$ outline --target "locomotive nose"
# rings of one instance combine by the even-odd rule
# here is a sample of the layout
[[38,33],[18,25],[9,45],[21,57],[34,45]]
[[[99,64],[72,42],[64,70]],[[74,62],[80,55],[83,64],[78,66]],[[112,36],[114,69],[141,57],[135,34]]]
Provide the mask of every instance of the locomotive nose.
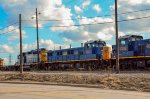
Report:
[[107,60],[111,59],[112,48],[107,46],[104,46],[103,49],[103,53],[102,51],[103,55],[103,60]]

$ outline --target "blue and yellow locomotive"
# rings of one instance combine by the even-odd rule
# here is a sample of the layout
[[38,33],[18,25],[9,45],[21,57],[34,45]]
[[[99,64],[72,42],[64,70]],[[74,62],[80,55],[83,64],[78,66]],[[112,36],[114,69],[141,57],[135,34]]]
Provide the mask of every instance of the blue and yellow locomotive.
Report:
[[[120,66],[122,69],[127,68],[133,69],[138,68],[149,68],[150,66],[150,39],[143,39],[143,37],[138,35],[127,35],[119,38],[120,54],[119,52],[120,60]],[[112,60],[115,59],[116,53],[116,45],[113,45],[112,48]]]
[[[86,70],[91,69],[98,69],[101,61],[100,60],[104,58],[103,56],[104,52],[102,51],[107,48],[106,46],[106,42],[101,40],[96,40],[94,41],[89,41],[84,44],[84,46],[82,43],[82,46],[77,48],[62,49],[58,50],[50,51],[47,52],[48,58],[47,62],[46,62],[45,66],[50,67],[50,68],[55,70],[64,69],[88,69]],[[111,54],[108,55],[111,56]],[[109,58],[107,57],[106,57],[105,58]],[[108,49],[110,49],[109,47]],[[110,52],[109,50],[108,52]]]
[[[46,49],[40,49],[40,69],[49,70],[77,70],[81,69],[86,70],[94,70],[105,69],[109,67],[114,68],[116,59],[116,45],[112,45],[112,47],[110,47],[106,46],[106,42],[101,40],[95,40],[91,41],[88,41],[80,47],[75,48],[61,49],[61,48],[58,50],[51,50],[47,51]],[[150,67],[150,39],[146,39],[144,40],[142,36],[136,35],[126,35],[119,38],[119,44],[120,52],[119,50],[120,62],[120,68],[123,69],[131,69],[146,68],[146,69]],[[24,65],[27,65],[34,68],[38,65],[36,64],[37,58],[37,51],[35,50],[33,51],[24,53],[23,60],[24,58]],[[19,61],[19,56],[18,59]]]
[[1,67],[2,69],[4,65],[4,59],[0,58],[0,69],[1,71]]

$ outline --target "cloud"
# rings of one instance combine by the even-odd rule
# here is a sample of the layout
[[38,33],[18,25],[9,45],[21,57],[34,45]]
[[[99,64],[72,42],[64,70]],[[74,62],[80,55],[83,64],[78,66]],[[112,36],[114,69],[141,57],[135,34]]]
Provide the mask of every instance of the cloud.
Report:
[[97,36],[99,37],[97,38],[104,40],[104,41],[111,40],[113,36],[114,35],[109,34],[101,33],[103,32],[98,32]]
[[150,1],[148,0],[136,0],[138,1],[131,0],[127,0],[129,1],[125,0],[123,0],[124,2],[127,1],[127,3],[130,5],[137,6],[137,5],[150,4]]
[[95,4],[93,7],[93,11],[94,10],[99,13],[100,11],[101,13],[101,9],[99,5],[100,4]]
[[[85,31],[89,31],[88,32],[93,34],[97,36],[96,37],[97,38],[92,38],[94,39],[98,38],[97,37],[101,39],[106,40],[112,40],[110,39],[114,36],[110,36],[109,39],[106,39],[103,35],[103,38],[100,38],[100,36],[98,36],[97,35],[101,33],[102,35],[102,33],[106,35],[107,34],[108,35],[110,35],[108,34],[113,35],[115,30],[114,31],[114,27],[113,23],[108,23],[108,24],[104,22],[113,22],[113,19],[111,18],[101,18],[103,17],[88,18],[84,17],[83,19],[79,20],[79,23],[82,24],[94,24],[96,25],[92,25],[83,27],[81,28]],[[98,23],[105,23],[103,24],[96,24]]]
[[79,6],[75,5],[74,8],[76,12],[77,13],[81,13],[82,11],[82,10]]
[[[125,34],[136,34],[134,33],[138,34],[145,33],[143,34],[148,33],[150,32],[150,27],[149,29],[150,24],[150,20],[148,18],[146,19],[134,20],[130,21],[132,20],[125,22],[120,22],[119,25],[119,31]],[[150,4],[150,0],[119,0],[118,3],[119,7],[118,9],[119,13],[128,12],[129,12],[145,9],[149,9]],[[146,10],[148,11],[144,11],[133,13],[129,13],[121,15],[119,15],[119,20],[124,20],[129,19],[140,18],[146,16],[150,16],[150,12],[149,14],[150,11]],[[112,11],[114,12],[114,7],[112,7]]]
[[115,33],[114,33],[115,31],[113,23],[111,24],[96,24],[98,23],[111,22],[114,20],[110,18],[104,18],[98,17],[92,18],[82,17],[79,21],[79,23],[80,25],[85,24],[95,24],[93,25],[82,26],[78,29],[75,30],[77,31],[75,31],[60,33],[60,36],[67,38],[67,40],[71,40],[73,42],[84,42],[88,40],[92,40],[101,39],[107,41],[107,40],[111,40]]
[[[60,45],[62,49],[69,48],[69,45],[64,44],[60,44],[54,43],[54,42],[50,40],[41,39],[40,38],[39,43],[40,48],[46,48],[48,50],[54,50],[55,49],[56,50],[60,48]],[[0,49],[1,49],[0,53],[10,53],[14,55],[20,53],[20,44],[17,44],[13,46],[12,45],[4,44],[2,45],[0,45]],[[23,46],[23,52],[29,51],[37,49],[37,42],[36,41],[34,42],[29,44],[25,44],[24,42]]]
[[40,46],[44,48],[47,48],[49,50],[55,50],[53,49],[58,50],[60,47],[60,45],[62,49],[68,48],[70,46],[63,44],[56,44],[52,41],[51,40],[47,40],[41,39],[40,42]]
[[[92,40],[101,39],[105,41],[111,40],[115,33],[114,24],[112,23],[106,23],[106,25],[105,22],[113,22],[113,19],[111,18],[105,18],[99,17],[91,18],[83,17],[79,17],[81,18],[77,21],[79,21],[79,25],[81,25],[81,26],[75,29],[71,31],[66,31],[59,34],[61,38],[62,37],[64,38],[68,41],[71,42],[86,42],[88,40]],[[90,25],[86,25],[82,26],[84,24],[92,24]],[[99,23],[104,23],[104,24],[97,24]]]
[[[99,22],[112,21],[112,19],[110,18],[100,18],[96,17],[91,19],[90,18],[82,17],[80,17],[85,19],[80,19],[75,22],[72,19],[73,14],[72,13],[70,8],[67,8],[63,3],[62,5],[62,0],[25,0],[24,2],[24,4],[23,7],[19,0],[17,5],[16,6],[9,6],[9,1],[7,2],[6,0],[2,0],[1,2],[0,0],[0,5],[2,5],[4,9],[6,9],[10,15],[10,19],[13,20],[18,19],[18,14],[22,12],[24,12],[22,16],[23,16],[23,19],[30,19],[31,21],[31,17],[34,16],[36,6],[41,14],[39,16],[39,20],[42,19],[47,19],[49,20],[58,19],[62,21],[54,21],[50,23],[53,26],[59,26],[57,27],[48,27],[54,32],[59,32],[62,37],[68,42],[78,41],[85,41],[91,39],[99,39],[97,35],[97,34],[101,32],[105,32],[105,34],[109,34],[108,31],[110,31],[113,35],[112,30],[112,28],[113,26],[107,24],[105,25],[100,25],[82,26],[81,27],[73,26],[78,23],[81,24],[94,24]],[[91,4],[91,0],[85,0],[82,5],[81,5],[83,9],[90,5]],[[23,25],[30,25],[35,26],[35,19],[32,21],[23,22],[26,23]],[[78,6],[75,6],[75,8],[77,12],[81,12],[82,9]],[[41,26],[48,23],[48,22],[39,21],[39,23]],[[14,10],[7,10],[9,9],[16,9]],[[67,26],[68,27],[63,27],[63,26]],[[15,5],[15,3],[13,3],[14,5]],[[9,38],[12,39],[14,38]],[[31,44],[30,46],[32,47]]]
[[91,4],[91,0],[85,0],[85,2],[83,2],[82,7],[83,8],[85,8]]
[[5,6],[9,6],[13,7],[17,5],[22,5],[28,1],[26,0],[1,0],[0,2],[2,2]]
[[[114,23],[104,24],[98,24],[96,23],[114,22],[114,18],[112,17],[107,17],[103,18],[97,17],[93,18],[81,17],[80,16],[77,18],[82,18],[84,19],[79,19],[75,21],[73,19],[72,21],[73,14],[70,8],[67,8],[62,2],[62,0],[23,0],[23,4],[22,6],[22,1],[18,0],[11,0],[11,4],[13,5],[10,5],[10,0],[0,0],[0,4],[10,15],[9,19],[11,19],[11,21],[18,20],[18,14],[22,12],[23,19],[31,19],[32,16],[34,16],[35,8],[37,7],[39,12],[41,13],[39,16],[39,20],[42,19],[49,20],[58,19],[62,21],[54,21],[49,23],[49,21],[39,21],[39,23],[41,27],[46,24],[48,23],[53,26],[59,26],[57,27],[48,27],[54,32],[59,32],[59,36],[63,37],[65,43],[66,42],[76,42],[84,41],[92,39],[96,39],[111,40],[112,38],[115,34]],[[140,20],[124,22],[120,22],[119,25],[119,31],[122,33],[119,35],[123,35],[127,33],[148,33],[150,32],[150,28],[149,27],[150,23],[149,19],[144,19]],[[150,4],[150,0],[137,0],[139,1],[133,0],[120,0],[118,1],[119,9],[118,7],[119,13],[137,10],[149,8]],[[138,13],[130,13],[122,15],[119,15],[119,20],[130,19],[138,17],[148,16],[150,15],[147,11]],[[77,13],[79,13],[91,4],[91,0],[84,0],[84,1],[81,6],[74,6],[74,10],[75,9]],[[96,3],[93,7],[94,11],[101,12],[101,7],[97,4]],[[30,25],[34,26],[35,24],[35,20],[27,22],[26,23],[25,21],[26,25]],[[74,26],[76,24],[80,25],[85,24],[96,24],[98,25],[94,25],[80,26],[81,27]],[[112,12],[114,13],[114,7],[110,7],[112,8]],[[50,41],[46,41],[44,40],[45,43],[48,42],[51,44]],[[30,46],[28,45],[26,46],[33,47],[34,47],[34,45]],[[9,39],[14,39],[15,37],[11,38]],[[63,26],[67,26],[68,27],[63,27]],[[14,10],[9,10],[12,9]]]
[[[17,40],[20,39],[20,32],[19,29],[13,26],[10,26],[8,28],[4,29],[4,30],[0,31],[0,33],[6,33],[9,32],[9,37],[7,38],[8,41],[13,41],[13,40]],[[22,31],[22,38],[27,38],[26,33],[25,31]],[[10,31],[10,32],[9,32]]]
[[118,33],[120,38],[120,36],[125,36],[125,33],[121,32]]
[[[49,40],[40,39],[39,42],[40,49],[41,48],[46,48],[48,50],[54,50],[55,49],[56,50],[60,48],[61,45],[62,49],[70,47],[68,45],[62,44],[55,44],[53,41]],[[37,49],[37,45],[36,44],[38,43],[34,42],[30,44],[23,44],[23,50],[24,52]],[[16,46],[19,47],[19,44]]]
[[[8,23],[16,21],[18,21],[18,16],[21,12],[22,16],[22,19],[28,20],[32,20],[31,21],[27,21],[22,25],[29,26],[35,26],[35,19],[31,19],[35,14],[35,8],[38,8],[38,12],[42,13],[39,16],[39,20],[45,19],[50,20],[55,20],[59,19],[60,20],[65,19],[69,19],[71,20],[67,20],[58,22],[52,21],[54,22],[46,21],[39,21],[39,25],[42,27],[44,24],[51,23],[53,25],[73,25],[74,23],[71,19],[72,16],[71,9],[66,7],[62,4],[62,0],[22,0],[0,0],[0,4],[9,14],[9,19]],[[66,28],[60,28],[60,30],[66,30]],[[9,10],[12,9],[14,10]],[[22,4],[23,2],[23,6]]]
[[2,44],[4,45],[0,45],[1,52],[4,53],[14,53],[14,51],[13,47],[10,46],[6,44]]

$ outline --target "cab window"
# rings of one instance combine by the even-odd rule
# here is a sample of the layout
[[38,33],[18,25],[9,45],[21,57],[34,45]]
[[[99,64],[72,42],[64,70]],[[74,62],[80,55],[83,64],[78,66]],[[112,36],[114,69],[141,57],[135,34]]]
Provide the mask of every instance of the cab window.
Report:
[[120,44],[121,42],[121,45],[125,45],[126,43],[126,41],[125,40],[121,40]]

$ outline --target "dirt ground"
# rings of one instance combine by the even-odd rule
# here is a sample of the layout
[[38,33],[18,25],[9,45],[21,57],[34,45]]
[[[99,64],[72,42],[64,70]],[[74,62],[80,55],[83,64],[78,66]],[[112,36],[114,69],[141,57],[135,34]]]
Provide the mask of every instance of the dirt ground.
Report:
[[0,73],[0,81],[29,81],[40,82],[57,83],[59,84],[63,83],[68,84],[83,84],[97,86],[98,88],[107,89],[125,90],[130,90],[143,91],[150,92],[150,74],[148,73],[142,74],[144,73],[122,74],[106,74],[90,73],[84,74],[86,73],[26,73],[22,74],[16,73]]

